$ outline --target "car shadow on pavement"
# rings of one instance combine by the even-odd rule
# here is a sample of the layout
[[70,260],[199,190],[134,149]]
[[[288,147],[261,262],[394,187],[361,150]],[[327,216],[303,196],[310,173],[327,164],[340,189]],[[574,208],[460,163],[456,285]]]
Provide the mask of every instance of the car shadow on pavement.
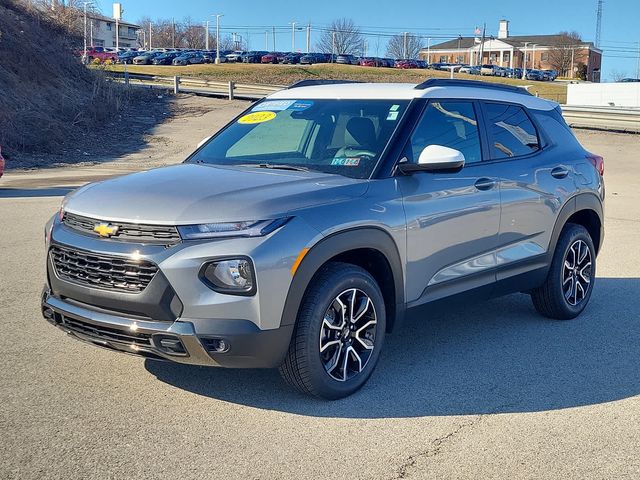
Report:
[[387,338],[377,369],[363,389],[348,398],[332,402],[322,401],[296,393],[281,381],[275,370],[234,370],[187,366],[150,360],[146,360],[146,369],[161,381],[197,394],[229,402],[260,408],[318,417],[380,418],[546,411],[609,402],[640,394],[640,308],[636,299],[640,298],[640,278],[598,278],[590,304],[578,319],[570,321],[552,321],[537,315],[527,295],[517,294],[472,305],[438,310],[426,308],[410,314],[404,324]]
[[78,186],[51,186],[53,187],[35,188],[0,188],[0,198],[31,198],[40,197],[63,196],[80,187]]

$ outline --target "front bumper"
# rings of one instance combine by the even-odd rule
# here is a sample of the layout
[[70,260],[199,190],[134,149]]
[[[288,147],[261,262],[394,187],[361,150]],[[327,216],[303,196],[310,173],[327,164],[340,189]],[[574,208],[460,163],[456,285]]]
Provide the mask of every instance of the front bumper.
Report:
[[206,334],[199,333],[194,322],[183,319],[172,322],[155,322],[119,316],[54,296],[46,286],[41,301],[42,314],[47,321],[75,338],[91,344],[113,350],[145,357],[187,364],[236,368],[274,368],[280,365],[287,350],[293,329],[293,325],[267,330],[261,330],[249,320],[221,320],[209,321]]

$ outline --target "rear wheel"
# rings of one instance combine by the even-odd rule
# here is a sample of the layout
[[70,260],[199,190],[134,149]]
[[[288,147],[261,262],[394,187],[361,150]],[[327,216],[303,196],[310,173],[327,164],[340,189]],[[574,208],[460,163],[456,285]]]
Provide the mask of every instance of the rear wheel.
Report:
[[596,257],[593,242],[588,232],[583,226],[575,224],[567,224],[559,238],[549,272],[544,284],[531,292],[532,301],[537,311],[544,316],[555,319],[572,319],[579,315],[587,305],[593,289],[595,278]]
[[281,375],[291,385],[302,392],[327,399],[336,399],[348,396],[363,386],[375,368],[383,342],[386,325],[384,298],[376,282],[367,271],[354,265],[336,262],[328,264],[319,271],[309,287],[299,313],[295,330],[289,349],[280,370]]

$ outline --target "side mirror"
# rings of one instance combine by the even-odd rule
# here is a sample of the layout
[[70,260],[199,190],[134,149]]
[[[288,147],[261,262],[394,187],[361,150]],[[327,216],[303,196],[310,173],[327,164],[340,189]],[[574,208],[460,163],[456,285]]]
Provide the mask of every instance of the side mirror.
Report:
[[421,152],[417,163],[412,163],[406,162],[398,164],[398,167],[401,172],[407,174],[419,171],[435,172],[440,171],[454,171],[459,170],[465,165],[465,159],[463,153],[455,149],[439,145],[429,145]]
[[196,149],[200,148],[203,145],[207,142],[212,138],[212,135],[203,139],[197,144]]

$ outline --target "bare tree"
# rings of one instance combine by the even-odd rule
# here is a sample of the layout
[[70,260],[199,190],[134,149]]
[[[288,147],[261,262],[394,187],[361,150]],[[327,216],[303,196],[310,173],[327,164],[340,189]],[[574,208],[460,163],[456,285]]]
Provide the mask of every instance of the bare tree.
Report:
[[406,34],[394,35],[389,41],[387,47],[387,56],[396,59],[413,59],[418,58],[418,55],[422,47],[422,43],[420,37],[408,32]]
[[344,18],[332,21],[330,26],[323,32],[317,44],[319,52],[341,54],[354,54],[358,52],[362,49],[363,41],[363,37],[359,28],[355,24],[352,19]]
[[206,35],[204,26],[197,24],[193,23],[190,17],[187,17],[183,23],[184,40],[183,42],[185,47],[195,49],[200,49],[205,48],[205,39]]
[[617,70],[612,70],[611,73],[611,79],[615,82],[619,82],[625,78],[627,77],[627,76],[626,72]]
[[557,71],[559,76],[567,77],[571,75],[571,69],[577,65],[580,61],[584,60],[585,55],[584,50],[579,48],[583,43],[580,33],[563,31],[558,34],[556,39],[548,52],[549,63],[551,67]]

